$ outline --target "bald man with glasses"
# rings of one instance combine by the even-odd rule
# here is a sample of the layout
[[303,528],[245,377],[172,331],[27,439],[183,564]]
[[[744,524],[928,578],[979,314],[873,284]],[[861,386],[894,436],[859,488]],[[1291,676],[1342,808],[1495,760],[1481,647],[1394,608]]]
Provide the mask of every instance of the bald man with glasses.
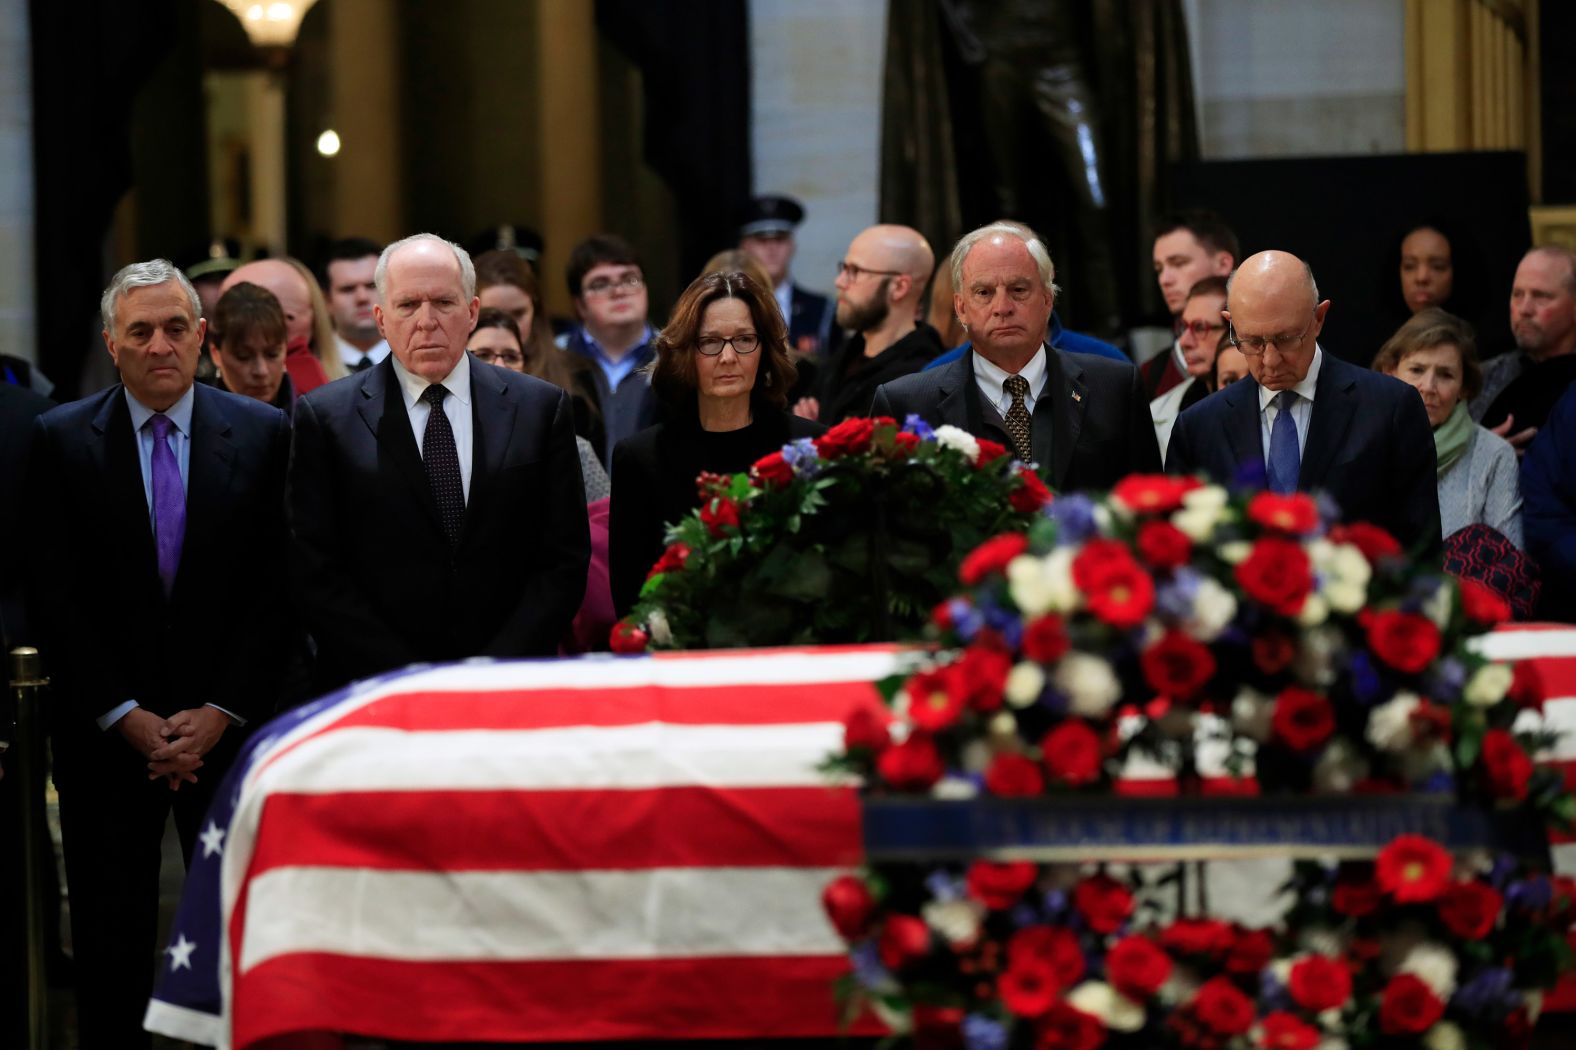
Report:
[[1229,282],[1225,312],[1233,344],[1245,355],[1251,379],[1222,389],[1181,414],[1173,429],[1165,467],[1172,474],[1204,474],[1217,483],[1263,487],[1275,492],[1324,491],[1339,505],[1344,521],[1368,521],[1389,530],[1414,556],[1437,557],[1441,546],[1433,435],[1421,400],[1405,383],[1325,354],[1317,340],[1331,303],[1320,299],[1312,272],[1302,260],[1286,252],[1268,251],[1248,258]]

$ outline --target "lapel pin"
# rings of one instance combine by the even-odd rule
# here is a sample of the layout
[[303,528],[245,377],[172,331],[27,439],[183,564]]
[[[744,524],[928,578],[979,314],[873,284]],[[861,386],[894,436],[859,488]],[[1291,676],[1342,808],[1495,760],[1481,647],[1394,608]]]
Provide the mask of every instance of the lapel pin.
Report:
[[1078,392],[1074,391],[1070,393],[1072,398],[1075,402],[1081,402],[1083,396]]

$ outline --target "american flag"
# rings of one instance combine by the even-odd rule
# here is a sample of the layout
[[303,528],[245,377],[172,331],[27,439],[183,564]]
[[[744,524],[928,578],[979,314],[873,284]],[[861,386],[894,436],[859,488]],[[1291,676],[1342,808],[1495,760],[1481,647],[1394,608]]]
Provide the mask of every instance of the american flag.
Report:
[[825,883],[861,862],[857,795],[816,768],[842,745],[842,721],[854,706],[878,702],[873,683],[895,672],[900,654],[888,646],[456,665],[412,670],[365,682],[273,721],[251,741],[223,784],[202,834],[145,1024],[152,1031],[202,1044],[243,1049],[278,1034],[322,1030],[405,1040],[515,1041],[832,1035],[840,1029],[831,987],[848,969],[846,951],[818,903]]

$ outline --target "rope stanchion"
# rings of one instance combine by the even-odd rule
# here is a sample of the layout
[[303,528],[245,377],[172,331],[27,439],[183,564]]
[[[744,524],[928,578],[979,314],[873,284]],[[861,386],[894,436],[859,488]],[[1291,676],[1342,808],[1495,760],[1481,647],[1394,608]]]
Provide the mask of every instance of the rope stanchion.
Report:
[[43,847],[48,840],[45,828],[45,761],[42,692],[47,683],[37,649],[20,646],[10,651],[9,670],[10,689],[15,708],[15,732],[12,744],[19,814],[23,880],[27,1050],[45,1050],[48,1044],[46,960],[46,913],[44,864],[54,862]]

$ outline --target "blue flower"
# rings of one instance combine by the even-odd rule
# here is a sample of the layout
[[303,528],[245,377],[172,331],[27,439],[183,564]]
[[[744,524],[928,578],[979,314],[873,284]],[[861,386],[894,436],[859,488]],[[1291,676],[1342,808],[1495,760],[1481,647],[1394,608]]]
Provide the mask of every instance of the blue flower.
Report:
[[1043,896],[1043,908],[1049,917],[1054,918],[1066,911],[1068,904],[1068,896],[1066,892],[1061,890],[1049,890]]
[[1000,1022],[979,1014],[971,1014],[966,1016],[962,1024],[962,1030],[967,1050],[1005,1050],[1008,1040],[1007,1028]]
[[1512,972],[1505,967],[1495,967],[1481,972],[1459,987],[1452,999],[1454,1005],[1471,1016],[1512,1010],[1519,1000],[1519,996],[1512,987]]
[[1018,928],[1034,925],[1042,921],[1042,916],[1035,908],[1026,903],[1020,903],[1009,913],[1012,923]]
[[823,466],[812,439],[802,437],[782,447],[782,456],[799,477],[811,478],[817,475]]
[[926,887],[936,901],[946,903],[962,899],[966,893],[965,883],[963,879],[943,869],[938,869],[930,874],[925,881]]
[[1157,589],[1155,600],[1156,609],[1163,617],[1175,621],[1185,621],[1192,613],[1202,578],[1198,572],[1186,567],[1180,567],[1173,574],[1171,580]]
[[984,623],[1000,633],[1006,643],[1011,649],[1016,650],[1021,640],[1023,627],[1022,621],[1016,610],[1004,609],[995,603],[990,597],[986,596],[981,600],[980,611],[983,617]]
[[854,946],[850,953],[852,967],[856,980],[867,989],[874,989],[890,985],[893,979],[891,973],[880,963],[878,945],[872,940],[867,940]]
[[971,603],[959,598],[955,598],[948,601],[947,609],[955,632],[963,642],[971,642],[984,624],[984,617],[976,607]]
[[1519,882],[1511,883],[1505,894],[1507,904],[1513,904],[1528,911],[1539,911],[1547,907],[1552,899],[1552,887],[1548,880],[1537,875]]
[[1046,512],[1058,525],[1057,541],[1059,545],[1081,544],[1097,531],[1094,501],[1084,494],[1076,493],[1056,498]]
[[1382,685],[1378,672],[1367,652],[1359,648],[1349,656],[1348,663],[1351,675],[1351,687],[1354,698],[1362,705],[1372,707],[1382,696]]
[[1435,771],[1415,787],[1420,793],[1429,793],[1448,794],[1453,792],[1455,785],[1453,775],[1447,770],[1440,769]]
[[1429,696],[1437,702],[1452,703],[1460,698],[1466,679],[1466,669],[1460,660],[1452,656],[1437,661],[1425,684]]
[[903,431],[917,436],[923,441],[935,441],[934,431],[922,417],[917,414],[911,413],[906,416],[903,427]]

